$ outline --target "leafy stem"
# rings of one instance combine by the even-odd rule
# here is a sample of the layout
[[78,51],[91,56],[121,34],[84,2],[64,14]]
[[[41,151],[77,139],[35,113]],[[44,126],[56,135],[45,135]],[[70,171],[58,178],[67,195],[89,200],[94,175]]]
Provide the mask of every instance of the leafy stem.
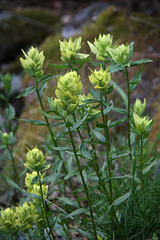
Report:
[[[109,179],[110,179],[112,175],[111,171],[111,167],[110,150],[109,135],[108,128],[108,122],[106,122],[107,120],[105,117],[103,107],[103,101],[102,90],[100,90],[101,104],[101,110],[103,123],[105,127],[104,128],[105,137],[105,141],[107,156],[108,173],[108,175]],[[111,240],[113,240],[113,207],[111,207]],[[113,195],[112,190],[112,183],[113,182],[109,181],[109,185],[110,199],[111,205],[112,203],[112,193]]]
[[[56,148],[57,146],[58,148],[58,145],[56,139],[55,140],[55,135],[51,127],[47,117],[43,115],[47,125],[49,131],[51,135],[52,140]],[[33,79],[35,80],[35,84],[37,96],[42,110],[44,111],[44,108],[41,97],[39,93],[38,83],[38,79]],[[62,162],[63,169],[66,175],[68,174],[68,172],[66,168],[65,163],[64,163],[61,155],[59,150],[55,151],[57,152],[59,158]],[[69,178],[68,182],[69,180],[69,185],[73,192],[74,190],[74,188],[71,180]],[[78,199],[78,196],[76,192],[74,192],[75,198]],[[81,208],[81,205],[78,200],[79,207],[80,206]]]
[[130,155],[129,153],[130,157],[130,162],[132,158],[131,140],[130,133],[130,89],[129,78],[128,73],[128,69],[126,66],[125,71],[125,72],[127,83],[127,88],[128,102],[128,121],[127,119],[128,123],[127,121],[128,127],[128,144],[130,151]]
[[73,138],[72,133],[69,126],[68,125],[68,130],[71,142],[73,149],[74,154],[78,168],[80,175],[83,185],[86,195],[88,202],[90,212],[92,224],[93,226],[93,230],[95,238],[95,240],[99,240],[97,238],[96,228],[94,220],[93,213],[91,205],[91,203],[89,195],[87,186],[85,182],[81,167],[79,161],[75,145]]

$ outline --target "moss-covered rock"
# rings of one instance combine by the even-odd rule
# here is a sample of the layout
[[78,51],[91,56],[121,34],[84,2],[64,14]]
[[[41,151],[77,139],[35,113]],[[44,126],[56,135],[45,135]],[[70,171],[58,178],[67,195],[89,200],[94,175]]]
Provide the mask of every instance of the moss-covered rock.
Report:
[[[21,48],[25,49],[33,45],[39,45],[45,38],[48,34],[52,33],[56,33],[60,28],[60,22],[59,17],[52,12],[47,10],[39,9],[26,8],[19,10],[6,12],[10,15],[7,19],[0,20],[1,31],[0,46],[1,53],[0,58],[0,62],[10,62],[16,59],[17,55],[21,53]],[[16,60],[13,65],[12,70],[14,66],[14,71],[20,67]]]

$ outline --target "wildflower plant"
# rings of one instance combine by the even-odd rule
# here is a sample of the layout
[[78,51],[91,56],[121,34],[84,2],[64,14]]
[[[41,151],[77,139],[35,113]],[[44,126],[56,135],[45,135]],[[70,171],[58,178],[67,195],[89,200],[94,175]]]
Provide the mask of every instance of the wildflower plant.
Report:
[[[15,232],[9,232],[12,238],[19,230],[28,235],[28,239],[35,239],[37,235],[44,239],[55,239],[55,232],[67,239],[72,239],[72,228],[70,220],[76,224],[76,231],[87,238],[92,240],[107,239],[111,240],[116,239],[123,240],[128,239],[147,239],[158,234],[157,228],[150,232],[145,230],[146,226],[159,226],[159,217],[154,218],[154,225],[149,215],[154,207],[147,208],[151,204],[148,197],[152,188],[147,180],[153,168],[157,163],[159,156],[156,146],[148,141],[148,136],[154,121],[144,114],[146,110],[146,99],[142,102],[137,98],[135,104],[131,104],[131,94],[141,81],[143,65],[137,72],[133,78],[129,78],[128,68],[152,61],[145,59],[137,61],[131,61],[133,50],[133,43],[119,45],[113,42],[113,37],[109,34],[100,35],[93,43],[88,42],[90,48],[97,60],[96,64],[90,61],[90,55],[79,53],[83,42],[81,38],[60,41],[61,58],[64,63],[59,66],[55,64],[49,65],[57,69],[67,69],[66,73],[57,77],[58,81],[55,87],[55,97],[48,97],[48,111],[44,108],[42,97],[48,81],[52,79],[53,74],[44,75],[43,64],[44,59],[43,52],[39,52],[37,48],[31,47],[28,53],[24,53],[25,58],[20,60],[25,71],[34,78],[34,86],[26,89],[19,94],[18,98],[28,95],[36,91],[44,121],[19,119],[33,124],[47,126],[50,140],[42,148],[55,158],[51,163],[46,165],[46,156],[36,147],[26,154],[25,166],[28,170],[25,180],[25,190],[20,189],[30,200],[10,210],[15,217],[15,221],[9,224],[17,226]],[[127,109],[116,107],[110,93],[114,90],[111,83],[112,73],[119,71],[125,76],[127,93]],[[93,86],[88,95],[84,94],[79,70],[87,61],[91,63],[89,80]],[[121,138],[121,142],[115,142],[110,130],[121,124],[126,125],[126,131]],[[59,197],[53,199],[50,189],[54,184],[58,186]],[[1,210],[0,229],[6,229],[3,224],[4,210]],[[119,166],[119,175],[116,174],[115,163]],[[155,202],[158,208],[157,194],[153,194]],[[56,130],[52,125],[50,119],[55,122]],[[3,140],[7,142],[8,136],[3,135]],[[116,113],[121,114],[122,118],[116,118]],[[53,204],[59,211],[52,211]],[[70,193],[65,189],[66,184],[70,189]],[[144,202],[148,211],[144,211],[143,204]],[[62,206],[57,207],[55,200]],[[140,223],[137,228],[137,218]],[[126,139],[123,145],[124,134]],[[143,217],[139,214],[143,211]],[[156,192],[160,193],[158,187]],[[124,166],[127,161],[127,167]]]

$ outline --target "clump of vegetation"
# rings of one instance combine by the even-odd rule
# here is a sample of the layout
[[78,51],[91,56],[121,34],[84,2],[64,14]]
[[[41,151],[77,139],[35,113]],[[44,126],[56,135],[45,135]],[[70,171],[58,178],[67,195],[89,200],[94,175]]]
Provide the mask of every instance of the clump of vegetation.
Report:
[[[46,127],[49,135],[44,141],[43,145],[36,146],[26,154],[25,171],[25,185],[23,189],[19,185],[19,179],[15,183],[15,176],[7,181],[24,196],[20,198],[18,206],[9,207],[1,210],[0,223],[0,230],[2,239],[17,239],[20,234],[25,239],[56,239],[57,234],[67,239],[74,239],[73,235],[75,231],[88,239],[96,240],[109,239],[123,239],[158,239],[160,235],[159,229],[160,219],[158,214],[160,194],[158,168],[159,151],[157,149],[157,142],[149,142],[148,137],[154,122],[146,113],[146,100],[136,99],[135,103],[131,106],[131,94],[140,82],[144,64],[151,62],[151,60],[145,59],[131,61],[133,53],[133,44],[121,44],[113,43],[113,36],[102,34],[92,43],[87,41],[91,51],[96,57],[96,62],[92,62],[90,55],[79,52],[82,44],[82,38],[60,41],[61,58],[64,63],[60,65],[55,64],[51,65],[54,69],[68,70],[64,75],[57,76],[57,85],[55,91],[55,98],[47,97],[49,110],[45,110],[42,98],[48,82],[52,80],[53,74],[44,75],[43,66],[45,59],[43,51],[39,52],[37,48],[31,47],[20,61],[23,68],[34,80],[34,85],[27,88],[20,93],[17,98],[25,97],[35,91],[40,105],[40,111],[44,120],[18,119],[29,124]],[[127,109],[115,106],[110,97],[114,89],[111,82],[112,74],[118,71],[122,73],[126,82],[127,96]],[[90,94],[85,96],[79,70],[88,62],[93,66],[90,70],[89,80],[95,89],[90,89]],[[111,136],[111,129],[122,124],[126,125],[126,138],[119,144]],[[9,150],[13,134],[1,131],[2,146]],[[138,65],[142,65],[130,80],[128,69]],[[122,115],[117,119],[116,114]],[[17,167],[13,165],[13,171]]]

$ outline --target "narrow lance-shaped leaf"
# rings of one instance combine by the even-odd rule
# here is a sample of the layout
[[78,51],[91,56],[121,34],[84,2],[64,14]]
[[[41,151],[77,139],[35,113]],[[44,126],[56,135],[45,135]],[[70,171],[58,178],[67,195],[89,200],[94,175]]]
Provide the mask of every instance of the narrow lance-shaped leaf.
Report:
[[147,59],[142,59],[140,60],[131,62],[130,65],[130,66],[134,66],[147,63],[152,62],[154,61]]
[[143,69],[144,67],[144,65],[143,65],[136,74],[131,80],[129,83],[130,84],[129,89],[130,93],[132,93],[139,83],[140,83]]
[[63,218],[68,218],[72,217],[76,215],[78,215],[82,213],[84,213],[88,211],[88,209],[84,208],[80,208],[76,210],[69,214],[65,217]]
[[86,142],[82,143],[79,145],[79,150],[83,157],[90,159],[92,159],[90,152],[90,149],[89,151],[88,146]]
[[112,206],[117,206],[124,202],[124,201],[128,199],[131,193],[131,189],[130,191],[117,199],[113,202]]
[[107,142],[105,141],[105,137],[100,133],[96,130],[95,129],[92,131],[97,138],[103,143]]
[[112,110],[113,106],[113,101],[110,101],[110,102],[107,107],[104,111],[104,115],[106,115]]
[[33,125],[46,126],[48,125],[43,121],[34,120],[24,119],[17,119],[21,121],[22,121],[33,124]]
[[123,122],[127,120],[127,117],[123,117],[125,118],[121,118],[111,123],[110,123],[108,127],[111,128],[118,125]]
[[31,87],[29,87],[25,89],[20,93],[19,94],[16,98],[20,98],[26,96],[35,91],[35,87],[33,86]]

